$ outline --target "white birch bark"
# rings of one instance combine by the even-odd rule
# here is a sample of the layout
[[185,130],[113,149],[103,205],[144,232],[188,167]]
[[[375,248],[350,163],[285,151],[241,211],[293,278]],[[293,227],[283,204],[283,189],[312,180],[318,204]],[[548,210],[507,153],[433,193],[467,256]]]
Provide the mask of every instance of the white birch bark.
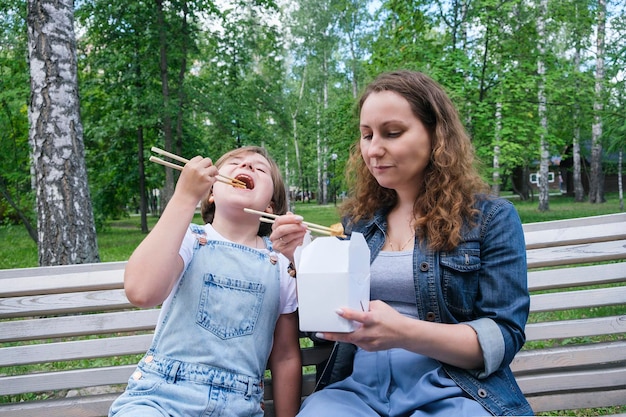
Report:
[[[577,101],[574,107],[574,131],[572,145],[573,169],[573,180],[575,201],[582,202],[584,198],[584,188],[582,184],[581,169],[580,144],[580,128],[581,118],[580,116],[581,112],[579,103]],[[581,65],[581,47],[578,43],[574,57],[574,66],[576,73],[578,73]]]
[[538,179],[539,191],[539,211],[545,211],[549,210],[549,186],[548,182],[549,164],[549,155],[547,139],[546,137],[548,129],[547,122],[547,101],[545,89],[545,66],[543,61],[545,54],[545,45],[546,37],[544,20],[547,15],[547,0],[540,0],[540,6],[537,21],[538,43],[538,60],[537,64],[538,78],[538,115],[541,127],[540,132],[540,166]]
[[600,203],[604,202],[604,198],[602,166],[602,147],[601,140],[603,128],[601,114],[603,110],[604,82],[604,63],[606,7],[605,0],[598,0],[596,50],[595,94],[593,107],[594,111],[594,121],[592,125],[591,171],[589,198],[590,203]]
[[77,74],[77,62],[72,0],[28,0],[27,8],[28,47],[31,83],[31,94],[28,112],[30,127],[29,133],[38,217],[38,257],[41,266],[98,262],[99,258],[95,228],[84,157],[83,130],[80,115]]

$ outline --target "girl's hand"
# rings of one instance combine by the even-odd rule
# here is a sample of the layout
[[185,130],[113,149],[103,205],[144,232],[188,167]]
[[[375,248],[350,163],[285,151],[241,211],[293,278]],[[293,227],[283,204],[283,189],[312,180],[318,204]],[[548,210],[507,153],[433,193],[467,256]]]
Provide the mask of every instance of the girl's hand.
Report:
[[303,217],[289,212],[276,218],[272,227],[272,232],[270,236],[270,239],[275,250],[283,254],[292,262],[294,261],[293,256],[296,248],[302,244],[305,235],[307,231],[307,227],[302,223]]
[[192,198],[196,203],[202,199],[208,194],[216,180],[215,178],[218,173],[218,169],[213,164],[211,158],[204,158],[200,156],[196,156],[189,161],[184,167],[176,185],[175,192]]

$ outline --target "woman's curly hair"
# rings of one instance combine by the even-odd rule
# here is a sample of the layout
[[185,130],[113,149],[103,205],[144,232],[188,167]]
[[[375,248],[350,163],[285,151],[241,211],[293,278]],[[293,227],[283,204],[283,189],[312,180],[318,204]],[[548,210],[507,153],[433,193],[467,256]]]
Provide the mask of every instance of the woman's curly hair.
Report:
[[[247,153],[256,153],[264,157],[270,163],[270,174],[273,181],[274,188],[271,202],[274,214],[279,215],[285,214],[288,209],[288,204],[285,185],[281,175],[280,169],[276,163],[271,157],[265,148],[257,146],[244,146],[246,147],[237,148],[226,153],[219,158],[214,164],[218,169],[229,159]],[[212,223],[215,212],[215,204],[210,199],[212,191],[201,201],[201,214],[205,223]],[[261,222],[259,227],[258,236],[268,236],[272,233],[271,224]]]
[[[422,239],[427,239],[431,248],[437,250],[449,250],[455,248],[460,242],[464,224],[471,223],[477,212],[473,206],[478,194],[487,194],[489,189],[478,173],[473,145],[461,122],[456,108],[442,87],[431,78],[422,73],[413,71],[397,71],[381,74],[367,86],[358,103],[358,113],[370,94],[385,91],[395,92],[409,102],[413,113],[425,126],[431,137],[432,148],[429,163],[425,170],[422,190],[414,203],[417,235]],[[360,137],[351,147],[346,173],[346,179],[351,191],[350,198],[341,206],[341,212],[355,221],[371,218],[379,209],[392,207],[397,201],[396,191],[381,187],[365,165],[360,150]]]

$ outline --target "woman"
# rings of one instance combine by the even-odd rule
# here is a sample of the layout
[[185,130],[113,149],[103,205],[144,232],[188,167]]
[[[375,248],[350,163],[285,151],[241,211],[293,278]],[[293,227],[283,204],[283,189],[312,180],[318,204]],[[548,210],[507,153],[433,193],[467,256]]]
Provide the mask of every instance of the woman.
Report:
[[[341,343],[329,368],[332,372],[331,384],[307,398],[297,416],[441,416],[532,415],[532,410],[517,385],[508,365],[525,342],[524,328],[529,310],[524,239],[520,219],[509,201],[486,196],[487,188],[474,167],[474,151],[454,106],[442,88],[430,78],[419,72],[401,71],[382,74],[367,87],[359,102],[360,136],[348,162],[351,197],[342,207],[346,232],[360,232],[365,236],[371,251],[371,304],[367,313],[345,308],[337,314],[361,324],[353,333],[321,333],[316,336]],[[289,235],[296,227],[285,219],[276,222],[273,235],[291,241]]]

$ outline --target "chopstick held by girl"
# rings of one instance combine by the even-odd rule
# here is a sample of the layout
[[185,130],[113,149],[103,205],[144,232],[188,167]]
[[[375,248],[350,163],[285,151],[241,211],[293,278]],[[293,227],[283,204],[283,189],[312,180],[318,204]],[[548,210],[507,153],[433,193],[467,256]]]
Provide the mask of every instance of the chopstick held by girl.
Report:
[[[125,270],[125,289],[128,299],[140,308],[162,305],[152,344],[129,379],[126,390],[111,406],[109,416],[194,416],[207,415],[263,416],[263,377],[268,363],[273,377],[276,417],[294,417],[300,405],[301,365],[298,337],[297,303],[294,280],[288,275],[288,259],[274,250],[268,237],[272,226],[261,222],[258,217],[244,212],[245,207],[282,215],[287,209],[285,189],[278,167],[262,147],[244,147],[226,153],[214,165],[209,158],[193,157],[183,169],[173,196],[155,227],[131,255]],[[236,188],[216,181],[216,176],[221,173],[245,182],[246,188]],[[199,201],[206,225],[190,224]]]

